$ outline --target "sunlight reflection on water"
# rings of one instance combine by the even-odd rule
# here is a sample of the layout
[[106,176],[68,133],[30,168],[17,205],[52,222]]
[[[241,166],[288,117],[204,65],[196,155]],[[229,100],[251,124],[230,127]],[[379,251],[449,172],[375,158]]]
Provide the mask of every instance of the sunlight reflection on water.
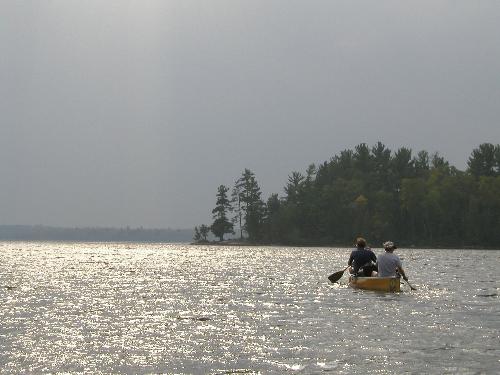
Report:
[[399,373],[405,370],[415,373],[499,373],[500,343],[499,270],[500,251],[424,250],[398,250],[417,292],[412,292],[405,286],[400,294],[378,293],[354,290],[343,284],[330,284],[325,276],[343,267],[349,250],[320,248],[226,247],[153,244],[117,244],[21,243],[0,243],[2,260],[0,267],[0,373],[41,373],[45,372],[94,373],[266,373]]

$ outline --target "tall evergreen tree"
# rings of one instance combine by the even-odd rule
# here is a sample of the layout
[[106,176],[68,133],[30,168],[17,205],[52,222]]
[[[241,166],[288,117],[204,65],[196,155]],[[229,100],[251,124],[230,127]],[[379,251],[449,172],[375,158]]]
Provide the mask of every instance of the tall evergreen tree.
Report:
[[235,182],[235,185],[232,191],[231,200],[232,207],[235,214],[232,220],[233,223],[237,223],[238,225],[240,236],[240,240],[243,240],[243,216],[244,212],[242,204],[243,204],[242,199],[243,183],[240,179]]
[[[404,147],[400,147],[395,153],[391,161],[392,167],[392,171],[395,177],[398,182],[405,178],[414,177],[414,161],[412,158],[412,153],[411,149]],[[400,188],[400,182],[398,185]]]
[[369,147],[365,143],[361,143],[355,147],[355,152],[353,156],[354,162],[354,166],[357,172],[364,176],[368,174],[372,167],[372,159]]
[[305,178],[301,173],[297,172],[293,172],[288,178],[288,182],[284,189],[286,194],[286,198],[288,202],[296,204],[300,201],[302,193],[303,186]]
[[371,150],[372,164],[372,169],[370,175],[370,186],[379,190],[388,189],[390,185],[390,179],[389,175],[390,169],[391,151],[385,145],[378,141],[375,146],[373,146]]
[[283,238],[283,228],[286,227],[286,222],[285,218],[281,216],[282,210],[282,203],[279,198],[277,194],[271,194],[267,202],[266,207],[267,215],[265,221],[265,230],[264,237],[266,241],[273,243],[281,243]]
[[261,199],[261,191],[253,172],[248,169],[245,169],[241,177],[237,182],[241,187],[241,201],[243,205],[244,217],[245,223],[244,228],[248,235],[250,240],[257,241],[262,239],[262,228],[265,212],[265,207],[263,202]]
[[436,152],[432,154],[431,159],[431,165],[433,169],[439,169],[443,171],[448,171],[450,167],[448,162],[437,152]]
[[472,175],[477,176],[492,176],[500,174],[500,145],[497,144],[496,146],[490,143],[482,143],[478,148],[474,149],[468,161],[468,170]]
[[315,164],[310,164],[307,169],[306,172],[305,182],[306,186],[309,186],[314,183],[314,180],[317,173],[317,169]]
[[415,168],[415,172],[417,176],[422,177],[420,176],[425,176],[428,174],[430,167],[430,160],[428,151],[422,150],[417,155],[413,162]]
[[218,189],[217,194],[216,207],[212,210],[214,221],[211,227],[212,232],[220,241],[224,241],[224,234],[234,234],[233,229],[233,225],[229,219],[227,215],[231,208],[231,203],[227,196],[227,192],[230,190],[226,186],[220,185]]

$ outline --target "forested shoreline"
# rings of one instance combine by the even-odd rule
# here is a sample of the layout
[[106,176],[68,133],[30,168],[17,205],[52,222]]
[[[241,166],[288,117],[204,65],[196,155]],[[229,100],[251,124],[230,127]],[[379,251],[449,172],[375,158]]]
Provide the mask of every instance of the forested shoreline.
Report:
[[284,195],[272,194],[265,201],[254,173],[246,168],[231,188],[224,185],[218,186],[212,224],[195,227],[195,241],[205,242],[210,232],[221,241],[228,237],[251,244],[299,245],[313,245],[320,246],[352,242],[355,236],[364,235],[375,248],[388,238],[404,246],[435,247],[474,247],[497,248],[500,238],[500,144],[483,143],[471,152],[465,171],[458,170],[437,153],[431,154],[425,150],[414,154],[411,149],[404,147],[392,151],[379,141],[371,147],[364,143],[343,151],[319,165],[311,164],[305,172],[291,172],[284,187]]

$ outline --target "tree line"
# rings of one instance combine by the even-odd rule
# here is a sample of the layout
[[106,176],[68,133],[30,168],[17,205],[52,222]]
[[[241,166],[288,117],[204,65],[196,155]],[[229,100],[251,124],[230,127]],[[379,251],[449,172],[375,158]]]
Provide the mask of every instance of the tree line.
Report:
[[343,151],[318,166],[311,164],[304,173],[292,171],[284,187],[284,195],[272,194],[264,202],[259,185],[252,171],[246,168],[231,188],[221,184],[217,190],[212,224],[195,227],[195,241],[205,241],[210,232],[217,238],[222,241],[226,235],[236,235],[242,240],[254,243],[293,245],[327,245],[348,243],[357,235],[366,236],[375,246],[388,238],[406,246],[487,247],[498,247],[500,242],[500,145],[485,143],[472,151],[465,171],[458,170],[437,153],[421,151],[414,155],[411,149],[404,147],[392,151],[379,141],[371,147],[364,143]]

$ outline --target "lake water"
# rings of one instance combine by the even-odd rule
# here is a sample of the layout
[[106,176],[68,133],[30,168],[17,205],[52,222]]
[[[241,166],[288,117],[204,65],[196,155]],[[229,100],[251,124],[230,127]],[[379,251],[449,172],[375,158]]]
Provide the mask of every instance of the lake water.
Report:
[[265,247],[227,247],[160,244],[113,244],[29,243],[0,243],[0,374],[76,373],[277,374],[287,373],[308,374],[387,374],[400,373],[423,374],[500,374],[500,251],[486,251],[397,249],[411,282],[419,290],[411,292],[406,285],[399,294],[352,290],[345,285],[345,275],[340,285],[328,283],[327,275],[342,269],[349,255],[350,249]]

